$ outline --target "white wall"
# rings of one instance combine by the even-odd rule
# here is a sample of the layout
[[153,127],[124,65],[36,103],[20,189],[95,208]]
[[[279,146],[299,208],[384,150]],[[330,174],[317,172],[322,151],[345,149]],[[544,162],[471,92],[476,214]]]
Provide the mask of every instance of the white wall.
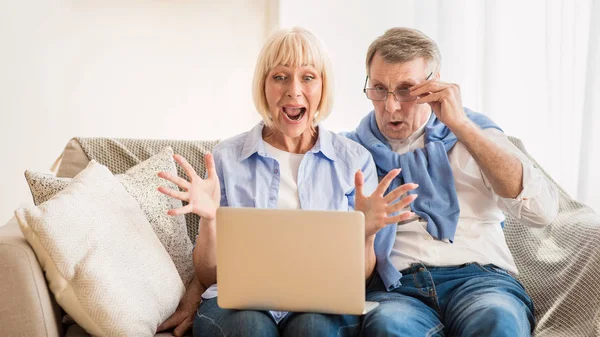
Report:
[[[371,42],[390,28],[400,26],[413,27],[421,30],[438,42],[443,58],[442,75],[444,80],[460,83],[466,83],[465,79],[475,78],[480,67],[470,67],[472,72],[466,74],[464,64],[472,65],[477,55],[462,54],[463,46],[447,46],[440,42],[440,34],[467,36],[477,36],[477,29],[466,29],[464,24],[452,24],[452,31],[437,31],[441,20],[452,18],[451,14],[440,8],[438,2],[429,1],[396,0],[362,1],[331,0],[322,2],[318,0],[306,0],[302,2],[282,0],[279,6],[279,21],[282,26],[302,26],[313,32],[323,41],[331,56],[336,78],[336,100],[333,112],[323,124],[336,131],[350,130],[355,128],[362,117],[373,108],[372,103],[367,99],[362,91],[366,73],[365,68],[365,55]],[[447,9],[460,14],[467,7],[461,2],[454,1],[448,4]],[[474,90],[462,90],[465,95],[464,101],[476,101],[476,87],[468,83],[469,88]],[[471,2],[471,6],[480,7],[479,2]],[[452,60],[448,66],[445,59]],[[472,22],[471,25],[477,26],[478,22]],[[460,61],[460,67],[453,63]],[[439,2],[443,6],[444,2]]]
[[[336,131],[354,129],[361,118],[373,108],[362,92],[365,75],[365,54],[371,42],[391,27],[402,26],[417,28],[435,40],[439,45],[442,56],[441,77],[443,81],[460,84],[463,105],[489,116],[502,127],[507,134],[521,138],[529,151],[545,170],[571,195],[600,211],[600,181],[592,175],[600,169],[600,155],[592,155],[599,148],[598,137],[592,137],[593,123],[598,123],[600,111],[599,102],[586,102],[593,94],[586,95],[586,77],[592,89],[590,76],[598,72],[597,60],[587,62],[590,31],[590,0],[583,0],[575,2],[517,1],[486,1],[464,0],[439,1],[396,0],[360,1],[336,0],[325,1],[313,0],[302,1],[280,0],[280,25],[287,26],[300,25],[312,31],[321,38],[330,51],[337,80],[336,102],[333,113],[324,124]],[[584,126],[588,127],[588,137],[582,138]]]
[[[589,34],[584,27],[589,23],[589,15],[541,1],[513,2],[382,0],[378,1],[316,0],[203,1],[131,0],[46,0],[0,0],[0,224],[10,217],[14,208],[32,202],[23,175],[25,169],[47,171],[72,136],[184,139],[208,139],[223,138],[246,130],[259,119],[251,102],[250,83],[257,54],[267,34],[277,22],[286,27],[300,25],[316,33],[330,50],[335,70],[337,91],[334,112],[324,125],[335,131],[351,130],[372,106],[362,93],[365,53],[370,42],[391,26],[406,26],[419,28],[438,42],[443,56],[442,79],[461,84],[464,104],[489,115],[510,134],[522,138],[532,154],[568,192],[600,210],[600,177],[595,173],[600,167],[599,142],[593,131],[600,124],[598,100],[585,101],[586,114],[576,113],[583,108],[585,91],[591,98],[599,83],[597,60],[600,52],[592,50],[588,61],[584,46]],[[570,84],[574,77],[587,75],[588,86]],[[598,13],[600,6],[596,2],[593,9]]]
[[252,104],[250,87],[255,63],[260,48],[273,24],[275,1],[193,1],[103,0],[73,1],[68,0],[22,1],[0,0],[0,224],[5,224],[16,207],[32,202],[23,174],[24,169],[47,171],[61,152],[68,139],[75,136],[181,139],[213,139],[226,137],[249,129],[258,119]]

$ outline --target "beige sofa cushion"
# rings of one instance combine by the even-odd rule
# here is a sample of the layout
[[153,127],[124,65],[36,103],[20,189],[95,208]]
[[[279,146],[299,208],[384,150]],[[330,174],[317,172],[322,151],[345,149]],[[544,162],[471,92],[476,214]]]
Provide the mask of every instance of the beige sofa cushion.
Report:
[[[162,185],[173,189],[177,189],[176,185],[157,176],[158,171],[164,171],[177,175],[177,168],[173,156],[173,150],[169,147],[164,147],[159,153],[127,170],[124,174],[116,175],[125,188],[138,202],[157,236],[171,257],[184,284],[188,285],[195,273],[192,255],[193,246],[187,234],[187,229],[184,215],[172,216],[167,215],[168,210],[182,207],[182,202],[158,192],[157,188]],[[49,174],[26,171],[25,176],[31,190],[35,205],[39,205],[46,201],[70,184],[71,178],[58,178]]]
[[15,213],[23,234],[36,253],[57,302],[90,334],[98,336],[154,336],[157,327],[174,312],[185,290],[184,286],[170,257],[154,233],[138,203],[106,167],[92,161],[67,187],[42,205],[26,209],[18,209]]

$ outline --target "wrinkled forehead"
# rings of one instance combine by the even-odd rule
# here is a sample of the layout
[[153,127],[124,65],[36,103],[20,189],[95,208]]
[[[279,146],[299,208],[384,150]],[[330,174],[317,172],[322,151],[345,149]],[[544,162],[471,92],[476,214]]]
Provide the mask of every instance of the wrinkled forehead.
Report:
[[424,80],[428,74],[428,62],[421,58],[403,62],[390,62],[380,58],[374,58],[370,66],[369,76],[371,83],[376,82],[387,85],[414,85]]

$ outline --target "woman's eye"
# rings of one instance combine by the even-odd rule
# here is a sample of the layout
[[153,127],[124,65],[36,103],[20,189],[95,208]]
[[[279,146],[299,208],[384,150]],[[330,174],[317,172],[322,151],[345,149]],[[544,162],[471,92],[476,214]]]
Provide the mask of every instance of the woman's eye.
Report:
[[279,75],[275,75],[277,76],[273,76],[273,79],[277,81],[281,81],[285,80],[285,76]]
[[304,80],[308,82],[309,81],[310,81],[314,80],[314,76],[304,76]]

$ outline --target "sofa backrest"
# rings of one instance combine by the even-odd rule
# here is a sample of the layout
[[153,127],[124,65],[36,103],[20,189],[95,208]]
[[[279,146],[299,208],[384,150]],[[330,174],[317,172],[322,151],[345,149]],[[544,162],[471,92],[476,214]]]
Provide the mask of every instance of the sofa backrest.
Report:
[[[509,137],[512,143],[533,161],[535,166],[541,169],[558,191],[560,207],[558,216],[553,223],[543,228],[531,228],[520,224],[519,220],[507,214],[504,231],[507,243],[520,273],[518,277],[535,302],[537,322],[536,335],[593,335],[592,331],[600,332],[600,323],[596,323],[596,315],[600,313],[600,287],[588,285],[597,283],[600,273],[600,219],[591,208],[570,197],[537,163],[527,152],[519,138]],[[169,144],[175,152],[185,157],[201,176],[205,175],[204,155],[207,151],[211,151],[218,141],[190,141],[93,138],[74,138],[67,144],[56,175],[71,178],[84,168],[92,158],[105,165],[115,174],[121,173],[153,155]],[[186,215],[189,238],[194,241],[196,237],[199,218],[195,215]],[[183,170],[179,167],[179,175],[185,177]]]
[[[61,157],[56,176],[72,178],[85,168],[90,161],[94,160],[106,166],[115,174],[121,174],[131,167],[146,160],[167,146],[171,146],[175,154],[180,154],[193,166],[199,176],[204,177],[206,170],[204,160],[204,154],[211,151],[218,141],[155,140],[141,139],[92,138],[91,138],[75,137],[68,142]],[[198,232],[199,216],[190,213],[186,215],[187,232],[190,239],[194,243]],[[178,176],[186,177],[185,171],[178,165]]]

